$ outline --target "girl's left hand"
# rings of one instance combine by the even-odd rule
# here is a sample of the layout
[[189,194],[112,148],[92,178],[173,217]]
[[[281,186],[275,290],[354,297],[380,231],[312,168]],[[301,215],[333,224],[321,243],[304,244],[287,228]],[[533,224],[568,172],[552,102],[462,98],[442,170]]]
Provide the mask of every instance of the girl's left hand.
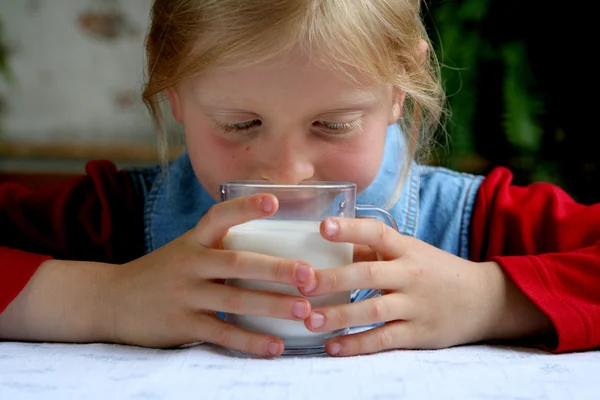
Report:
[[356,334],[340,336],[329,340],[326,347],[329,354],[343,356],[372,353],[392,349],[434,349],[492,339],[516,338],[526,335],[551,333],[552,325],[546,316],[516,287],[495,262],[477,263],[460,258],[414,238],[402,235],[381,222],[371,219],[327,218],[321,225],[321,235],[330,241],[355,243],[355,264],[337,268],[316,271],[316,286],[298,289],[306,296],[315,296],[357,289],[382,289],[382,296],[340,306],[315,308],[305,322],[308,329],[318,332],[385,322],[382,326]]

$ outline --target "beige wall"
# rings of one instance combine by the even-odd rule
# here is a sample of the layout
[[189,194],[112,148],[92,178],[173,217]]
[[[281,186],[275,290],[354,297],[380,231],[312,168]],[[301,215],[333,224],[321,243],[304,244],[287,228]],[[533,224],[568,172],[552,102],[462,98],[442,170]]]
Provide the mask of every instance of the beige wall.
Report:
[[154,144],[154,132],[150,119],[139,97],[144,75],[143,43],[151,0],[1,0],[0,5],[0,17],[3,27],[3,39],[9,50],[9,64],[15,77],[10,84],[0,83],[0,96],[5,104],[0,119],[0,139],[5,140],[32,140],[44,142],[91,142],[116,143],[133,141]]

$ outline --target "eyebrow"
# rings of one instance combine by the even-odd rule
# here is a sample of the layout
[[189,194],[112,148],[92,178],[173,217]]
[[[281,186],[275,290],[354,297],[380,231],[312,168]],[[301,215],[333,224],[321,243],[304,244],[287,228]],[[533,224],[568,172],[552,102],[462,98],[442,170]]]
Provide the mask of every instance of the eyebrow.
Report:
[[[361,111],[375,106],[379,101],[376,95],[370,92],[364,92],[363,91],[353,93],[349,95],[338,99],[329,106],[320,107],[317,115],[336,114]],[[226,115],[244,114],[254,115],[256,113],[248,109],[240,108],[236,107],[228,108],[217,105],[218,106],[209,105],[208,102],[223,103],[230,103],[239,104],[240,98],[214,97],[198,103],[212,113],[222,114]]]
[[342,102],[343,106],[340,108],[334,108],[324,109],[324,111],[319,112],[319,115],[328,115],[343,114],[357,112],[372,108],[379,104],[379,100],[374,96],[369,96],[370,98],[359,101],[354,101]]

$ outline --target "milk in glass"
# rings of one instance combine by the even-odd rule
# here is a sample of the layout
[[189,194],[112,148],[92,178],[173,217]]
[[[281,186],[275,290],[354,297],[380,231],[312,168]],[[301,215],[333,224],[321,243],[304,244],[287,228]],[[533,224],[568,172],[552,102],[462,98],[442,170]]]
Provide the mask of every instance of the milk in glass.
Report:
[[[316,269],[334,268],[352,263],[353,255],[353,245],[349,243],[335,243],[325,240],[319,232],[320,221],[272,220],[259,220],[250,222],[231,228],[223,240],[224,248],[229,250],[248,251],[284,258],[303,260]],[[293,321],[274,318],[228,314],[227,320],[244,329],[273,335],[282,339],[286,346],[322,346],[327,338],[340,332],[312,332],[305,328],[304,321]],[[234,279],[226,282],[231,285],[248,289],[275,292],[289,295],[302,296],[296,287],[270,282]],[[308,298],[313,308],[324,306],[339,305],[349,302],[350,292],[343,292]]]

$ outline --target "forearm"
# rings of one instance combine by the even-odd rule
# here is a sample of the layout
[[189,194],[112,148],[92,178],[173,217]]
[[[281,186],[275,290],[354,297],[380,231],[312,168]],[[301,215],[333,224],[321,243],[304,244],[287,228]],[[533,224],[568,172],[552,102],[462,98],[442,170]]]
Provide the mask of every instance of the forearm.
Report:
[[[522,316],[533,319],[522,321],[524,331],[546,333],[550,322],[542,317],[537,310],[541,310],[552,322],[551,334],[556,336],[539,342],[554,352],[575,351],[597,348],[600,344],[600,332],[597,328],[600,315],[600,204],[588,205],[579,204],[560,188],[542,182],[524,187],[511,185],[512,176],[506,169],[497,169],[485,179],[479,191],[471,222],[471,260],[477,262],[496,261],[507,276],[503,285],[499,285],[506,298],[497,304],[508,310],[512,309],[511,303],[520,303],[520,313],[509,313],[503,317],[512,322],[497,331],[503,337],[510,333],[520,333],[516,319]],[[521,301],[526,297],[531,302]],[[531,309],[533,303],[537,308]]]
[[528,298],[514,283],[496,262],[487,262],[478,264],[484,274],[485,286],[487,294],[487,303],[488,315],[483,336],[484,340],[514,340],[544,337],[548,340],[555,341],[556,331],[549,317]]
[[107,264],[50,260],[42,264],[22,291],[0,315],[0,339],[10,340],[64,342],[89,342],[112,341],[112,313],[111,292],[114,288],[111,282],[116,266]]

